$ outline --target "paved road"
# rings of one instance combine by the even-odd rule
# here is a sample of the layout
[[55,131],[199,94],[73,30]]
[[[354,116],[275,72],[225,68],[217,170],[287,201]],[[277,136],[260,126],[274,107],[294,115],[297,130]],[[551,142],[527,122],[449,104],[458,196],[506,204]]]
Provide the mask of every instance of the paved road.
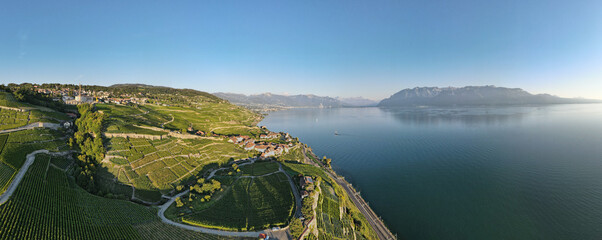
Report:
[[[341,186],[347,193],[347,194],[356,206],[365,217],[378,235],[379,239],[388,240],[397,239],[397,237],[392,234],[382,221],[373,211],[355,190],[343,179],[336,176],[328,170],[324,171]],[[324,166],[318,165],[311,160],[307,157],[305,147],[302,147],[302,151],[306,161],[313,165],[326,169]],[[318,159],[316,155],[313,156]]]
[[[244,232],[225,231],[195,226],[193,226],[175,222],[165,217],[165,212],[175,201],[176,197],[181,197],[189,193],[189,189],[174,196],[167,202],[159,207],[158,215],[164,223],[189,230],[206,233],[224,236],[243,237],[257,237],[260,233],[264,233],[270,236],[275,237],[278,239],[289,239],[290,235],[288,233],[288,227],[277,230],[266,229],[262,231]],[[296,213],[299,217],[301,206],[301,199],[291,178],[285,172],[279,162],[279,172],[283,172],[287,176],[297,203],[297,209]],[[218,168],[220,169],[213,170],[206,179],[209,180],[214,176],[216,172],[228,168]],[[253,163],[257,160],[252,158],[250,162],[240,164],[237,166],[242,166]],[[263,175],[266,176],[276,173],[276,172]],[[288,236],[285,238],[282,236]]]
[[12,195],[18,186],[28,169],[35,159],[35,155],[41,153],[53,155],[53,156],[64,155],[72,153],[72,151],[58,152],[59,153],[50,152],[47,150],[36,150],[26,156],[26,161],[13,179],[11,183],[7,189],[0,197],[0,205],[4,204]]

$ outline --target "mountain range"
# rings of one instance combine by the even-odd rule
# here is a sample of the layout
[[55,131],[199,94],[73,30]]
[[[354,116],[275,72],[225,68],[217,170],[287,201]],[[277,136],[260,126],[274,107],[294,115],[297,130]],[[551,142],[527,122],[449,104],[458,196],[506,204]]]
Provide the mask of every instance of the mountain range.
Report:
[[485,86],[447,87],[419,87],[404,89],[381,101],[377,101],[360,97],[347,98],[320,96],[310,94],[302,95],[281,95],[268,93],[249,95],[230,93],[212,93],[218,97],[227,100],[234,104],[243,106],[254,109],[268,110],[276,110],[286,108],[314,108],[361,107],[376,106],[383,107],[416,106],[493,105],[549,104],[586,103],[602,102],[598,100],[575,98],[563,98],[547,94],[532,94],[520,88],[508,88],[489,85]]
[[552,104],[575,103],[583,103],[602,102],[599,100],[568,98],[563,98],[547,94],[532,94],[519,88],[510,88],[490,86],[483,86],[449,87],[442,88],[436,87],[418,87],[410,89],[404,89],[381,101],[377,106],[381,107],[414,106],[440,106],[463,105],[509,105],[532,104]]
[[326,108],[349,107],[374,106],[379,102],[359,97],[353,98],[337,98],[317,96],[312,94],[298,95],[283,95],[268,93],[249,95],[219,92],[212,94],[216,96],[227,100],[234,104],[256,109],[264,109],[273,108],[277,109],[284,108],[317,108],[321,107]]

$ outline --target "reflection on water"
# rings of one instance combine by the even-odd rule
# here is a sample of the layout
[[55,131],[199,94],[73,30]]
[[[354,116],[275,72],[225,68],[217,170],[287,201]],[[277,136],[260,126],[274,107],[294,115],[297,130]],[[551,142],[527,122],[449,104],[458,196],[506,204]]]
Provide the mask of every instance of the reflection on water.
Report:
[[381,108],[382,111],[392,115],[395,119],[400,121],[405,124],[430,125],[435,125],[455,123],[465,124],[469,126],[476,125],[490,125],[505,124],[511,122],[519,122],[526,116],[537,109],[534,107],[520,107],[522,108],[512,107],[482,108],[473,107],[471,108],[451,108],[413,107],[411,108]]

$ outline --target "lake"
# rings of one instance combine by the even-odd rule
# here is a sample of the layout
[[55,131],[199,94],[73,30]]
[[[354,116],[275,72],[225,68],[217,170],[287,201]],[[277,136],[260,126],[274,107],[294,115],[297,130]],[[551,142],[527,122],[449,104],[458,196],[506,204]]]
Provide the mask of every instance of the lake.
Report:
[[374,210],[401,239],[602,239],[602,104],[563,105],[504,107],[412,108],[387,109],[375,108],[295,109],[270,113],[259,125],[266,125],[270,130],[288,132],[310,146],[317,155],[332,158],[333,168],[355,186]]

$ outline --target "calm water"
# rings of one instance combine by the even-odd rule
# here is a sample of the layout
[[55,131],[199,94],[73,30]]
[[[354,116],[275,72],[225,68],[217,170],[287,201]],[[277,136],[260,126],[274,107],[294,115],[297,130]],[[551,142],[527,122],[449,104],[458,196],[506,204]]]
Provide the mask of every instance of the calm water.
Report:
[[[333,167],[352,183],[395,233],[406,239],[602,239],[602,104],[576,105],[482,108],[434,108],[390,109],[368,108],[334,109],[299,109],[270,113],[261,124],[275,131],[287,131],[312,147],[317,156],[325,155],[333,159]],[[335,136],[335,130],[341,135]]]

